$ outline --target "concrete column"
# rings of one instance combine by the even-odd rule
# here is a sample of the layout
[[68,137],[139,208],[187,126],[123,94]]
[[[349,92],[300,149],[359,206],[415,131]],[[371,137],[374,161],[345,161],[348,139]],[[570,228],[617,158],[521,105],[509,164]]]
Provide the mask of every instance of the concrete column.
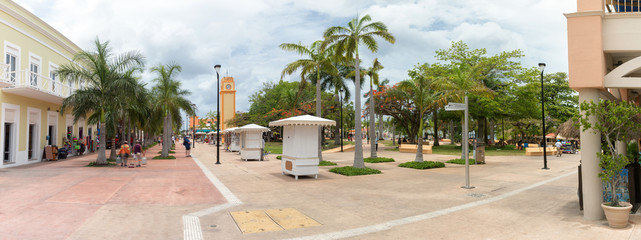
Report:
[[[596,154],[600,150],[601,138],[600,134],[595,134],[590,130],[586,130],[582,128],[580,133],[581,141],[582,180],[583,186],[584,219],[589,220],[599,220],[603,219],[604,215],[601,205],[603,197],[602,196],[602,183],[598,175],[601,170],[599,166],[599,161]],[[599,101],[599,90],[586,88],[586,89],[579,89],[579,104],[585,101],[589,102],[591,100],[595,102]],[[595,118],[591,117],[589,122],[593,123],[595,122]]]

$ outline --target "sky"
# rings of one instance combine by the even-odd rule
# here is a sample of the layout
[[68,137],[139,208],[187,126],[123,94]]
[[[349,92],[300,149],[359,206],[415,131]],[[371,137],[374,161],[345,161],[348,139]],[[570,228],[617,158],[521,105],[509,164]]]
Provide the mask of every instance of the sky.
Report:
[[[231,1],[209,0],[27,0],[13,0],[59,31],[84,50],[91,50],[95,39],[109,41],[115,53],[139,51],[145,56],[147,69],[160,64],[177,63],[184,69],[175,79],[182,82],[183,88],[191,91],[190,100],[197,105],[199,117],[216,110],[216,74],[213,65],[222,64],[221,75],[234,77],[236,84],[236,111],[248,111],[250,106],[249,97],[261,89],[264,83],[280,81],[284,66],[302,57],[294,53],[281,50],[278,46],[283,43],[302,43],[308,45],[322,38],[322,33],[330,26],[345,26],[352,18],[369,14],[373,21],[383,22],[396,39],[395,45],[379,39],[379,50],[375,54],[361,47],[361,67],[368,67],[376,57],[384,67],[379,73],[381,79],[389,79],[392,84],[409,78],[406,72],[418,64],[435,62],[435,50],[450,48],[452,42],[462,40],[472,48],[484,48],[491,54],[519,49],[526,55],[520,59],[523,66],[532,67],[543,61],[547,64],[545,72],[567,72],[567,23],[563,13],[576,12],[576,0],[397,0],[393,1],[371,0],[237,0]],[[141,77],[149,86],[153,85],[154,74],[147,71]],[[282,78],[286,81],[300,81],[298,74]]]

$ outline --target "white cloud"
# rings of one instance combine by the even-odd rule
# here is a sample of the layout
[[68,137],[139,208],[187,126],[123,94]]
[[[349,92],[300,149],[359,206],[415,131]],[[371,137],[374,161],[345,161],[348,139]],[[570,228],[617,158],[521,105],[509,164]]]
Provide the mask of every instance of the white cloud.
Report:
[[[193,94],[192,99],[198,106],[201,115],[215,109],[215,72],[212,65],[219,64],[223,66],[221,76],[233,76],[237,82],[237,110],[246,111],[249,107],[248,97],[262,87],[262,83],[279,80],[282,68],[288,63],[299,58],[295,54],[279,50],[278,45],[285,42],[309,44],[319,39],[326,28],[335,25],[344,25],[357,14],[371,14],[373,21],[383,21],[397,40],[394,46],[380,40],[378,53],[361,52],[364,68],[377,56],[385,67],[380,73],[382,78],[388,78],[394,82],[407,78],[407,71],[417,63],[434,62],[435,50],[449,47],[452,41],[464,40],[471,48],[486,48],[490,54],[521,48],[527,56],[521,62],[526,66],[533,66],[542,61],[548,63],[550,71],[567,71],[566,19],[561,13],[574,12],[576,1],[566,0],[517,1],[507,0],[474,0],[452,1],[423,0],[375,1],[366,0],[346,1],[339,0],[317,1],[282,1],[278,0],[256,1],[187,0],[178,2],[166,0],[59,0],[55,1],[35,0],[18,0],[19,4],[32,11],[84,49],[89,49],[96,36],[103,40],[110,40],[115,53],[138,49],[146,56],[148,66],[174,62],[183,66],[183,72],[178,77]],[[145,73],[142,78],[150,84],[154,74]],[[284,79],[297,79],[296,75]]]

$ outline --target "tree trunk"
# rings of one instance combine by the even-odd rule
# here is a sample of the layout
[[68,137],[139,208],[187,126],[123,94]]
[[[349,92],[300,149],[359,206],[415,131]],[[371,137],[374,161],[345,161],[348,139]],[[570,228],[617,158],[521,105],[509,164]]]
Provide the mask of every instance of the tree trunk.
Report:
[[440,146],[439,142],[438,125],[438,110],[434,110],[433,114],[434,130],[433,129],[434,133],[433,138],[434,138],[434,142],[433,146]]
[[383,124],[384,126],[383,118],[383,114],[379,114],[378,117],[378,139],[384,139],[383,136]]
[[455,125],[455,123],[453,120],[449,122],[449,135],[450,143],[453,144],[454,144]]
[[376,141],[375,139],[377,138],[376,134],[375,113],[373,91],[373,85],[371,77],[370,78],[370,87],[369,100],[370,98],[369,105],[370,110],[369,113],[369,130],[368,130],[370,142],[370,157],[372,158],[376,158],[377,156],[376,147],[375,145]]
[[396,144],[396,139],[395,141],[396,135],[396,129],[394,125],[392,125],[392,146],[395,146]]
[[[422,153],[423,140],[422,136],[419,136],[417,140],[417,149],[416,153],[415,162],[423,162],[423,151]],[[424,121],[421,121],[419,127],[419,135],[422,135],[424,123]],[[423,119],[423,116],[421,116],[421,119]]]
[[[318,68],[317,72],[316,89],[316,116],[318,117],[322,117],[321,114],[321,92],[320,75],[320,71]],[[318,152],[318,158],[319,162],[324,160],[323,159],[322,154],[323,134],[323,127],[318,126],[318,130],[319,134],[318,139],[318,148],[317,146]]]
[[[340,145],[340,138],[341,140],[340,131],[340,124],[342,123],[340,118],[341,116],[340,112],[337,115],[337,117],[335,131],[335,140],[334,145]],[[342,104],[342,100],[336,92],[338,91],[338,88],[335,89],[335,94],[338,100],[339,104]],[[340,111],[342,111],[342,108],[339,107],[339,112]]]
[[[168,157],[169,153],[169,151],[172,145],[171,136],[171,121],[172,121],[170,112],[169,114],[168,112],[163,124],[163,138],[162,151],[161,156],[164,158]],[[193,142],[196,139],[192,139]]]
[[495,125],[494,120],[491,119],[490,122],[489,126],[490,128],[489,132],[490,134],[490,140],[491,144],[489,145],[494,145],[495,141]]
[[107,164],[106,151],[106,125],[104,122],[100,122],[99,125],[100,129],[99,140],[99,144],[98,155],[96,161],[97,164]]
[[[361,93],[360,89],[361,85],[360,78],[359,56],[357,52],[355,59],[355,96],[355,102],[354,106],[355,110],[354,117],[355,134],[354,138],[355,142],[354,159],[353,167],[358,168],[363,168],[365,167],[363,159],[362,139],[361,138],[362,134],[361,125]],[[355,50],[358,52],[358,49]],[[355,43],[358,44],[358,42]]]

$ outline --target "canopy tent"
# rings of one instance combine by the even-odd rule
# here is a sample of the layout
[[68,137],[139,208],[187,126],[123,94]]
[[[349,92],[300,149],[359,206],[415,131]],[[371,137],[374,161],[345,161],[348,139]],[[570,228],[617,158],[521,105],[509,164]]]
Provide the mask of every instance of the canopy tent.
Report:
[[262,133],[270,131],[270,129],[256,124],[249,124],[238,128],[233,131],[240,134],[240,143],[241,147],[240,149],[241,159],[247,160],[250,159],[262,160],[262,155],[264,148],[264,142],[262,138]]
[[319,159],[318,154],[319,134],[318,127],[325,126],[335,126],[336,122],[332,120],[322,118],[308,115],[303,115],[271,122],[270,121],[269,126],[283,126],[283,152],[281,165],[282,173],[294,175],[296,180],[301,175],[314,175],[316,179],[318,175],[318,169]]

